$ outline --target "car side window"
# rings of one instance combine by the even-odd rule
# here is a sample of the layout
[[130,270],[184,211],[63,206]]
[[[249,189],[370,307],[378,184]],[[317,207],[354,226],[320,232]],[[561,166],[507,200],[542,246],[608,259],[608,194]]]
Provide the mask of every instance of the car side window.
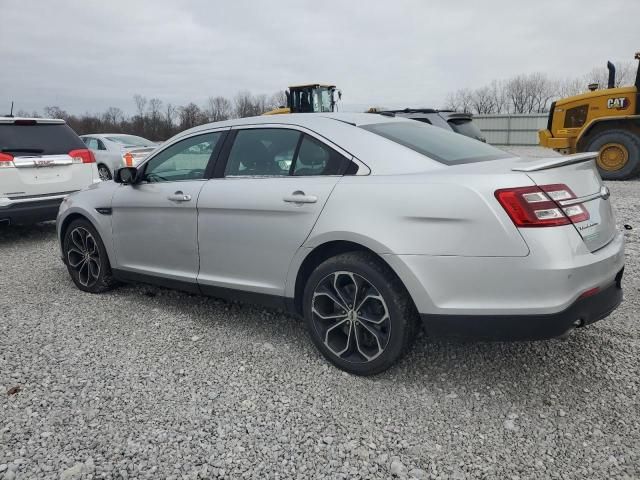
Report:
[[91,137],[84,137],[83,140],[85,144],[89,149],[96,150],[98,149],[98,144],[96,139]]
[[295,161],[293,172],[294,176],[338,175],[344,174],[348,164],[349,160],[331,148],[317,140],[305,134]]
[[215,149],[222,136],[222,132],[214,132],[187,138],[174,144],[157,154],[147,162],[144,171],[143,180],[150,182],[162,182],[188,180],[198,180],[204,178],[206,168]]
[[98,139],[97,140],[97,149],[100,150],[107,150],[102,140]]
[[242,176],[288,176],[292,164],[301,133],[295,130],[272,128],[259,128],[238,131],[229,155],[225,170],[225,177]]

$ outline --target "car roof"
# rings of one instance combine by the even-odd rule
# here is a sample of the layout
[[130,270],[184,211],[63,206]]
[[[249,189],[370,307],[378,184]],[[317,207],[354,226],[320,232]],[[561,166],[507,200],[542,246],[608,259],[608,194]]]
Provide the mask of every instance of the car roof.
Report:
[[80,136],[82,137],[91,136],[96,137],[100,137],[119,136],[128,136],[133,137],[144,138],[137,135],[128,134],[122,133],[95,133],[91,134],[85,134]]
[[301,126],[310,128],[319,124],[324,124],[337,121],[355,126],[367,125],[392,121],[408,121],[405,119],[391,117],[377,114],[353,112],[328,112],[326,113],[305,113],[270,115],[265,115],[233,119],[205,124],[193,128],[179,134],[193,133],[202,130],[208,130],[215,128],[267,124],[287,124]]
[[24,121],[35,122],[38,124],[65,124],[66,122],[62,119],[54,119],[40,118],[24,117],[0,116],[0,123],[7,124],[12,124],[18,121]]

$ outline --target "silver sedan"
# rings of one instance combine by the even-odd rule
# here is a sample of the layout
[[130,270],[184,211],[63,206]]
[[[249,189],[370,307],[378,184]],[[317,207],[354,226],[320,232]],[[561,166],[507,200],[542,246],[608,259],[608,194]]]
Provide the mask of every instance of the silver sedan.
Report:
[[523,160],[476,140],[411,120],[380,115],[343,113],[288,115],[239,119],[196,127],[173,137],[136,167],[117,169],[113,182],[99,183],[66,198],[59,211],[57,227],[64,263],[79,290],[101,293],[121,282],[144,282],[220,297],[243,300],[281,308],[304,318],[315,346],[330,362],[360,376],[382,372],[400,358],[423,326],[427,335],[526,340],[556,337],[606,317],[622,300],[621,282],[624,263],[624,241],[614,222],[608,190],[597,173],[593,154]]
[[124,166],[136,166],[157,147],[157,143],[141,137],[133,135],[115,133],[113,134],[96,134],[84,135],[80,137],[95,156],[100,179],[104,181],[112,179],[114,171]]

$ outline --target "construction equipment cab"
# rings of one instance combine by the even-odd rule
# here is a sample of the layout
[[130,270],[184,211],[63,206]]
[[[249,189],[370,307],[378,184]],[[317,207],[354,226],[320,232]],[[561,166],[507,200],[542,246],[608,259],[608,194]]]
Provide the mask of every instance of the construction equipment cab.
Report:
[[341,91],[336,89],[335,85],[315,84],[292,86],[286,91],[287,103],[286,107],[283,106],[265,113],[267,115],[293,113],[308,113],[331,112],[336,111],[337,102],[336,97],[336,92],[339,100],[341,97]]
[[[539,131],[540,146],[551,148],[563,154],[581,152],[598,152],[597,163],[602,179],[626,179],[640,174],[640,64],[637,72],[634,86],[615,88],[615,66],[609,61],[607,65],[609,72],[607,89],[599,89],[599,84],[589,84],[589,92],[571,97],[560,99],[552,103],[548,120],[547,129]],[[640,51],[634,57],[640,61]]]

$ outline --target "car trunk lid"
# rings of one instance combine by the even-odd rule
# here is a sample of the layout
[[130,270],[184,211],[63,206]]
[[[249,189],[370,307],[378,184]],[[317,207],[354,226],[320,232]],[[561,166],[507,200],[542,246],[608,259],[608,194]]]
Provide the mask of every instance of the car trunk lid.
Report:
[[517,161],[511,170],[526,173],[530,179],[545,190],[551,185],[566,185],[575,198],[552,198],[566,213],[568,208],[580,206],[588,213],[588,218],[576,217],[581,221],[576,221],[569,217],[577,231],[590,251],[598,250],[609,243],[615,237],[616,227],[614,217],[609,199],[609,189],[603,183],[597,169],[595,161],[598,153],[582,153],[560,157],[545,158],[533,160],[527,159]]

